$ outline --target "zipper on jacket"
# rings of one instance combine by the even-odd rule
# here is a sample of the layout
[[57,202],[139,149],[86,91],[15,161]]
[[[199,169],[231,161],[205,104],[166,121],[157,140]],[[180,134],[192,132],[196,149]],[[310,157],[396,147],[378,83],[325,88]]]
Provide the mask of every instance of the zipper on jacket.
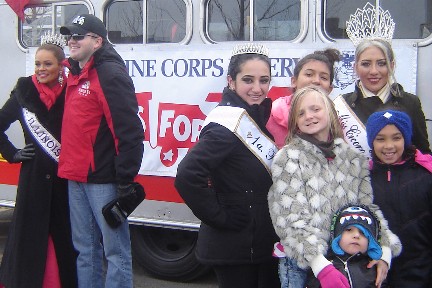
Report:
[[353,287],[352,279],[350,273],[348,266],[348,261],[353,257],[357,255],[355,254],[353,255],[352,255],[345,261],[340,258],[341,257],[337,257],[344,265],[344,269],[348,276],[348,280],[351,288],[352,287]]
[[391,180],[391,173],[390,166],[388,166],[387,175],[387,181],[390,182]]
[[250,250],[250,259],[252,263],[253,261],[253,253],[254,255],[253,247],[251,247]]

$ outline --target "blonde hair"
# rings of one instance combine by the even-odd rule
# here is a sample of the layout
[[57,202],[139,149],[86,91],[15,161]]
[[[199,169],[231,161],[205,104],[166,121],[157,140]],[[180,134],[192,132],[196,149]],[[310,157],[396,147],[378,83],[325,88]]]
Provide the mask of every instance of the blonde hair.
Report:
[[318,93],[318,97],[323,100],[325,109],[328,112],[329,120],[328,126],[330,134],[333,138],[343,138],[343,133],[342,129],[333,101],[328,97],[328,93],[320,87],[316,86],[307,86],[296,91],[293,96],[291,103],[291,108],[288,119],[288,125],[289,129],[288,134],[286,138],[285,145],[291,142],[295,135],[299,133],[298,122],[299,109],[301,102],[304,98],[307,95],[314,92]]

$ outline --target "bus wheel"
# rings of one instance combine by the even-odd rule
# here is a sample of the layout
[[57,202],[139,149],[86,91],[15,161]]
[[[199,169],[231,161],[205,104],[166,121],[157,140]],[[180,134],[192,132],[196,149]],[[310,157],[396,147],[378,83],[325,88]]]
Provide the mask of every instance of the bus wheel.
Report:
[[196,259],[194,253],[195,246],[198,235],[196,231],[177,230],[173,229],[152,227],[137,225],[130,225],[132,248],[132,253],[135,261],[150,273],[159,278],[167,280],[180,281],[189,282],[207,273],[209,268],[200,264]]

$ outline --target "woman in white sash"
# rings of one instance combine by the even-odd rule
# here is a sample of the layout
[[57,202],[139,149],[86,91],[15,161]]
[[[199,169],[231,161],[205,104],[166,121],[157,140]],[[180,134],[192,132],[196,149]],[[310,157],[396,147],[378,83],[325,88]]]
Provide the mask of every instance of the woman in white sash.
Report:
[[[425,118],[419,98],[414,95],[404,91],[402,86],[395,81],[394,74],[395,60],[393,51],[389,43],[381,39],[365,39],[356,47],[355,58],[355,70],[359,79],[356,84],[354,92],[349,93],[342,96],[349,113],[344,113],[354,117],[360,126],[364,126],[369,116],[374,112],[391,107],[397,107],[407,113],[413,121],[413,144],[421,151],[425,153],[431,153],[429,144]],[[366,134],[363,134],[363,138],[366,142]],[[350,124],[345,128],[353,127]]]
[[[65,43],[61,36],[47,34],[42,37],[42,43],[35,53],[35,73],[31,76],[19,78],[9,98],[0,111],[0,153],[9,163],[21,163],[15,210],[0,269],[0,283],[7,287],[23,288],[32,287],[77,287],[76,274],[76,255],[71,238],[68,203],[67,184],[66,180],[57,177],[57,160],[60,150],[60,135],[65,94],[64,73],[62,62],[65,58],[63,47]],[[24,134],[26,146],[22,149],[17,149],[9,140],[5,132],[14,121],[20,121]]]
[[[366,3],[364,9],[357,9],[356,13],[349,18],[346,31],[350,39],[356,47],[354,68],[359,79],[356,83],[354,92],[336,97],[335,104],[342,122],[345,138],[350,144],[360,152],[370,157],[370,148],[367,143],[365,125],[368,118],[374,112],[394,107],[407,113],[412,120],[413,128],[413,135],[412,142],[422,153],[431,153],[428,137],[425,118],[419,98],[415,95],[405,92],[401,85],[397,83],[394,75],[396,60],[390,43],[396,25],[391,18],[389,11],[385,11],[379,6],[375,8],[377,21],[372,21],[358,25],[362,18],[363,14],[370,10],[370,3]],[[363,31],[358,31],[359,27],[363,27]]]
[[211,266],[215,270],[220,287],[245,288],[257,287],[267,288],[280,287],[277,269],[277,259],[272,257],[273,244],[278,240],[272,225],[268,209],[267,194],[271,185],[270,166],[277,149],[265,125],[270,114],[271,100],[267,98],[271,77],[268,50],[265,46],[249,43],[234,47],[228,70],[228,87],[224,88],[222,101],[207,117],[200,134],[200,140],[188,153],[179,165],[175,185],[180,194],[196,216],[202,221],[197,243],[196,252],[197,259],[203,264]]

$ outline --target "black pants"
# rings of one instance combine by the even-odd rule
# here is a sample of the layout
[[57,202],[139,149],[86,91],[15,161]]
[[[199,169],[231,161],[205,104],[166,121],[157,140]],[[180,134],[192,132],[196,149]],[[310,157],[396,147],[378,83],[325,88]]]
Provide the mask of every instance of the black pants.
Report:
[[227,265],[212,266],[218,279],[219,288],[280,288],[280,283],[278,273],[278,259],[276,258],[267,262],[256,264]]

